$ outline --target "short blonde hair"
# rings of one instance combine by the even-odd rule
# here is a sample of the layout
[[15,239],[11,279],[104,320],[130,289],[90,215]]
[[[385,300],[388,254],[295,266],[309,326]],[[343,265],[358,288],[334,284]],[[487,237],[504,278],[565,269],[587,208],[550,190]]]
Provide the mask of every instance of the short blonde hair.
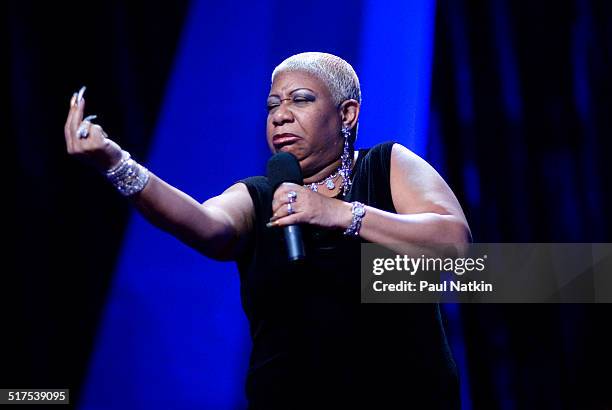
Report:
[[361,94],[358,76],[351,65],[340,57],[331,54],[319,52],[304,52],[290,57],[281,62],[273,71],[271,79],[273,81],[278,73],[286,71],[305,71],[315,76],[321,80],[327,85],[329,89],[335,104],[339,106],[344,100],[353,99],[361,103]]

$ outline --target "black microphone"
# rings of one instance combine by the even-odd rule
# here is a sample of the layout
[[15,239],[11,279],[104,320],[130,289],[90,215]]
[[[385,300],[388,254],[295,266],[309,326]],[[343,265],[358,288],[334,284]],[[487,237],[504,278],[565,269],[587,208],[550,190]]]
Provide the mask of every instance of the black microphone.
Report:
[[[299,163],[295,156],[286,152],[281,152],[274,155],[268,160],[267,167],[267,176],[272,188],[272,192],[275,192],[279,185],[285,182],[291,182],[299,185],[303,185],[303,177]],[[289,261],[294,262],[305,258],[305,252],[300,227],[297,225],[284,226],[284,233]]]

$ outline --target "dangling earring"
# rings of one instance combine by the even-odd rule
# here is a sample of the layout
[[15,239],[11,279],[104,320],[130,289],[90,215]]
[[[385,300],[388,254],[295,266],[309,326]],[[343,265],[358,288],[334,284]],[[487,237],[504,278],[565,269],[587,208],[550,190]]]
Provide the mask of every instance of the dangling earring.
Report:
[[344,139],[344,145],[343,152],[341,157],[342,163],[339,172],[343,177],[342,188],[343,196],[346,196],[351,186],[351,169],[352,159],[350,153],[349,138],[350,140],[350,130],[347,125],[343,125],[341,132],[342,132]]

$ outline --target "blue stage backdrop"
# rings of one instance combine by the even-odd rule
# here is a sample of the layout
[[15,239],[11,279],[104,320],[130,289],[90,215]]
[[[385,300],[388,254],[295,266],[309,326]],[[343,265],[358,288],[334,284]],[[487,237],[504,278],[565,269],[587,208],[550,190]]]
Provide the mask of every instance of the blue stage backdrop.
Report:
[[[293,6],[281,1],[267,0],[259,2],[209,2],[201,0],[191,3],[150,153],[145,162],[155,174],[201,202],[220,193],[239,178],[263,173],[269,153],[265,141],[265,103],[273,67],[288,56],[301,51],[327,51],[343,57],[352,63],[360,76],[363,93],[363,103],[358,145],[365,146],[392,139],[399,141],[426,157],[430,79],[435,2],[431,0],[377,2],[373,0],[331,2],[319,0]],[[244,409],[244,382],[250,348],[248,324],[240,306],[238,273],[234,264],[212,262],[151,225],[136,214],[132,218],[101,323],[80,406],[81,410],[123,409]]]

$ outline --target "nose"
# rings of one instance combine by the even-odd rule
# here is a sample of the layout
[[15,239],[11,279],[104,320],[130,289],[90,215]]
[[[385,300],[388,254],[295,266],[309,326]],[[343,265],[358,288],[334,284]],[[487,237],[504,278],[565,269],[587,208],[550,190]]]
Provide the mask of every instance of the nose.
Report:
[[[292,112],[289,106],[291,102],[291,99],[282,99],[279,105],[274,111],[272,117],[272,121],[275,126],[280,126],[286,123],[290,123],[294,121],[294,117]],[[284,104],[285,101],[288,101],[288,103]]]

